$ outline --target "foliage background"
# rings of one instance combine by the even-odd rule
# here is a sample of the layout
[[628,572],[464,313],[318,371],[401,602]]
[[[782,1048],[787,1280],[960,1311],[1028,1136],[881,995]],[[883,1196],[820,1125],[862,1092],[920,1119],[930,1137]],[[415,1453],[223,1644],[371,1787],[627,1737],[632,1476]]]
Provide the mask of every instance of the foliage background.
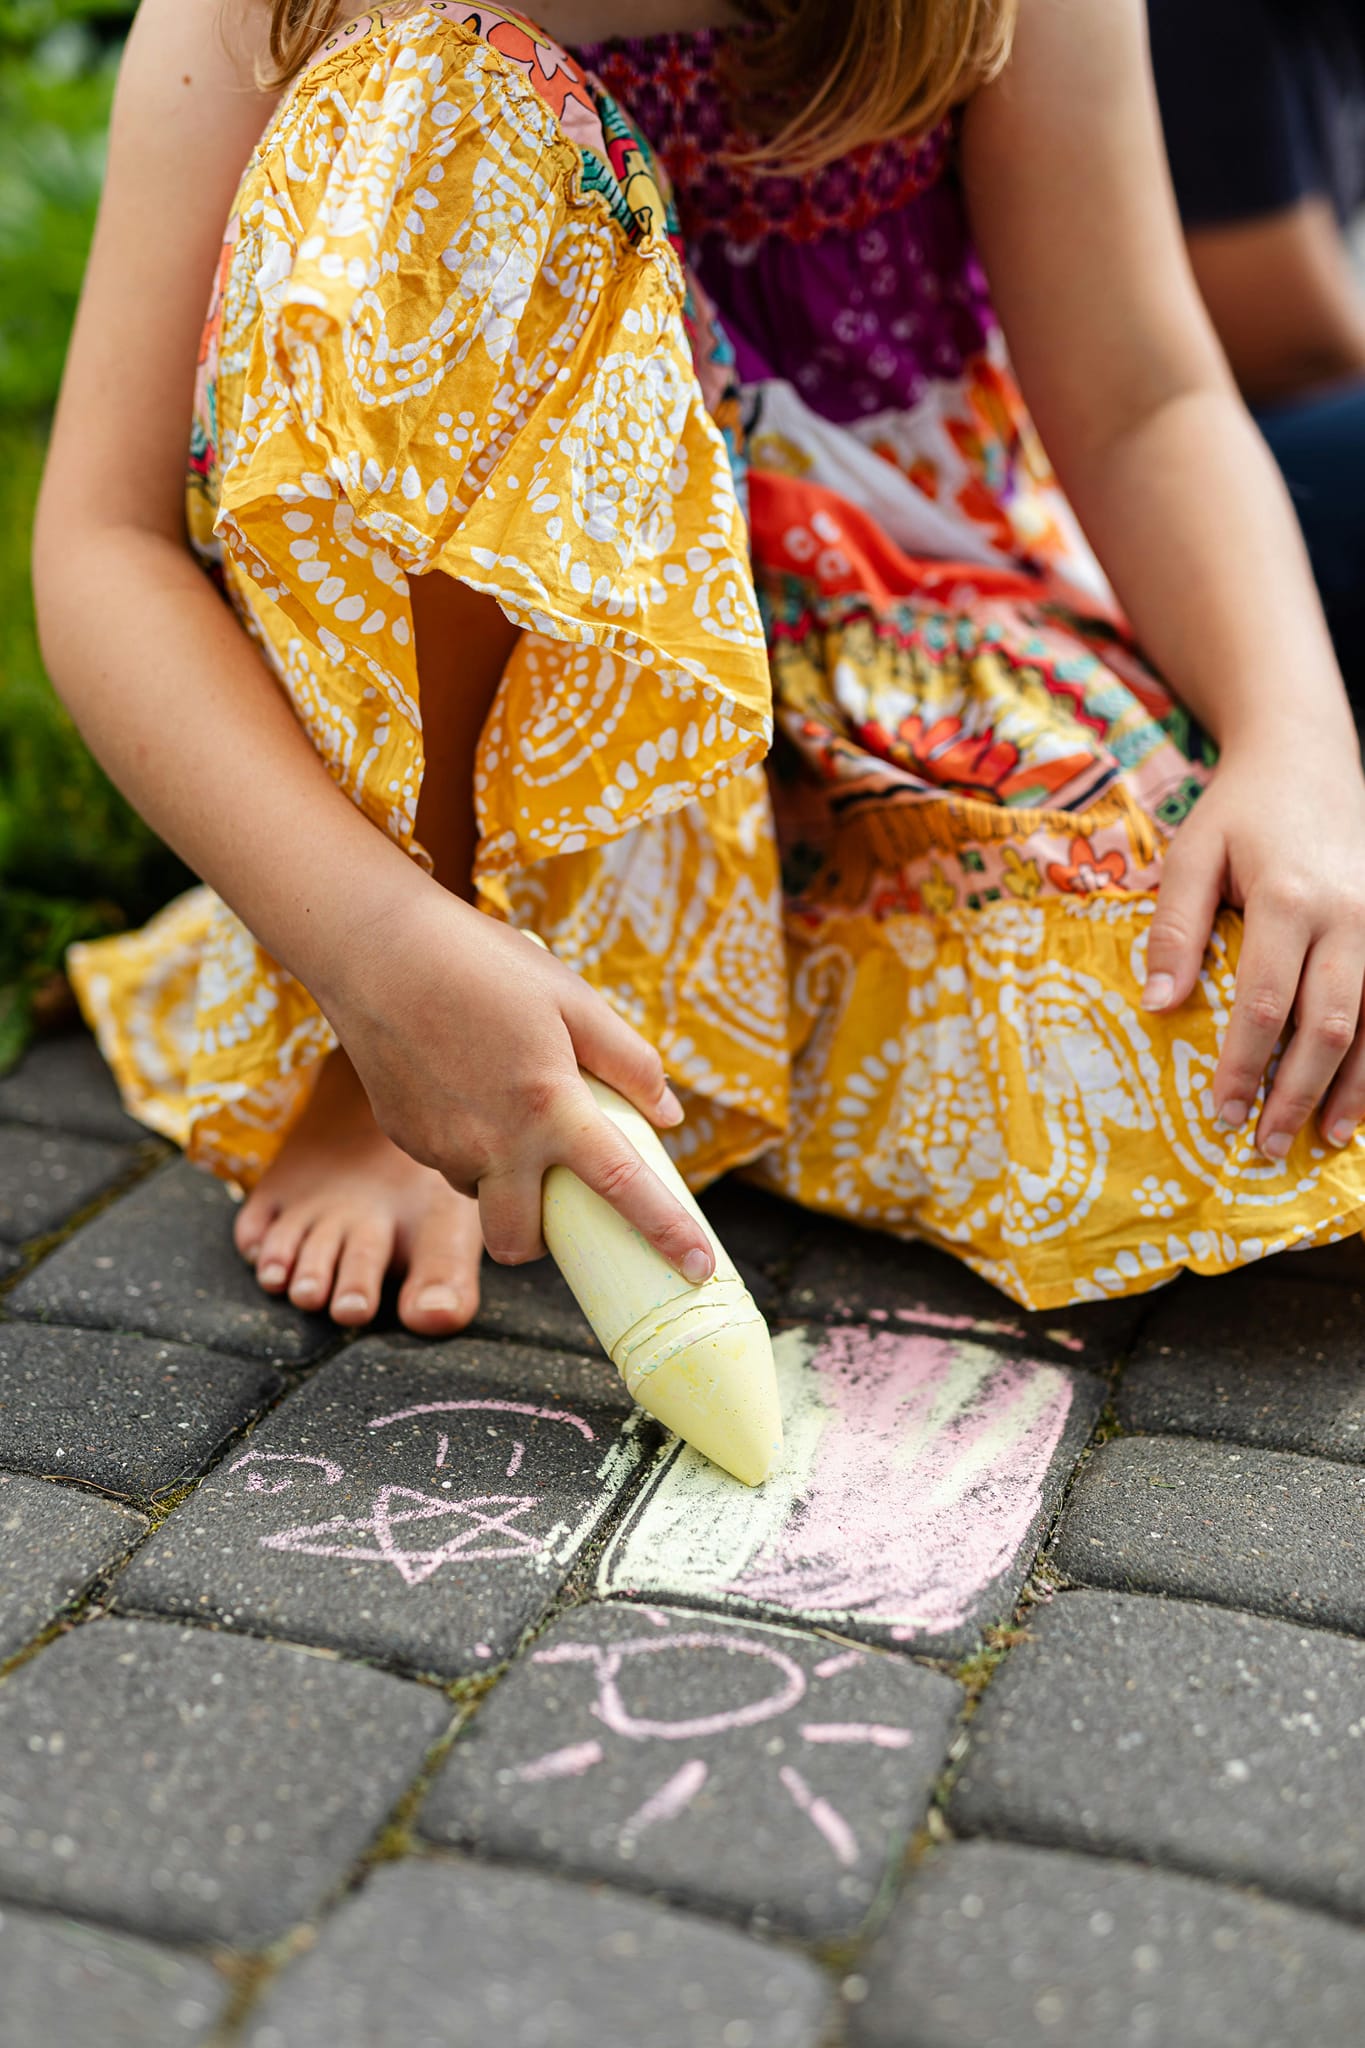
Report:
[[69,941],[141,919],[184,882],[184,872],[126,806],[91,759],[46,681],[35,634],[29,579],[29,544],[34,498],[103,175],[108,115],[121,43],[133,9],[124,0],[0,0],[0,1072],[17,1057]]

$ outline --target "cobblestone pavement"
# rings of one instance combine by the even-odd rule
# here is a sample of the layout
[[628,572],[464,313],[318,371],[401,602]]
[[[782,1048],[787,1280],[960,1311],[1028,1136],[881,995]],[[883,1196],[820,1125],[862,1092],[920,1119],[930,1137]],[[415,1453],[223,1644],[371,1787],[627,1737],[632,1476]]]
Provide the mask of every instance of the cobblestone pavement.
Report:
[[789,1453],[760,1493],[743,1491],[634,1412],[550,1268],[489,1273],[486,1303],[466,1338],[426,1345],[387,1328],[357,1341],[261,1296],[229,1246],[227,1197],[124,1120],[90,1045],[75,1037],[42,1046],[0,1089],[0,2048],[312,2048],[1358,2048],[1365,2026],[1365,1254],[1352,1242],[1228,1280],[1047,1317],[1026,1315],[938,1256],[830,1226],[733,1187],[715,1195],[717,1220],[777,1333]]

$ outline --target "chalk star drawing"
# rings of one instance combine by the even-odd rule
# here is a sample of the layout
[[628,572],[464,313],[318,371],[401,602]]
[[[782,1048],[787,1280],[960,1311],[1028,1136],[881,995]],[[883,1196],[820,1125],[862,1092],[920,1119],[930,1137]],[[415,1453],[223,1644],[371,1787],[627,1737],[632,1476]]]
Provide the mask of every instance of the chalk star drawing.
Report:
[[[674,1630],[657,1610],[643,1610],[660,1633],[607,1644],[567,1641],[531,1653],[537,1665],[586,1665],[597,1689],[589,1711],[608,1733],[628,1742],[691,1742],[787,1717],[807,1699],[811,1678],[794,1657],[776,1644],[718,1629]],[[770,1689],[757,1699],[691,1718],[668,1721],[634,1715],[626,1705],[620,1685],[623,1668],[635,1658],[712,1650],[756,1660]],[[618,1838],[626,1854],[647,1829],[678,1819],[701,1793],[711,1772],[705,1757],[690,1757],[619,1825]],[[851,1870],[864,1855],[852,1827],[828,1800],[814,1792],[800,1771],[786,1764],[776,1771],[776,1783],[820,1836],[840,1867]],[[793,1733],[807,1745],[858,1745],[888,1750],[908,1748],[914,1738],[909,1728],[864,1722],[804,1720]],[[595,1739],[567,1746],[513,1766],[508,1776],[525,1785],[585,1775],[606,1758],[603,1742]],[[829,1658],[814,1667],[814,1677],[824,1679],[862,1664],[865,1653],[850,1650]]]
[[[487,1494],[454,1499],[444,1492],[434,1495],[409,1486],[390,1484],[378,1487],[368,1513],[300,1524],[259,1538],[261,1547],[326,1558],[375,1561],[393,1566],[409,1587],[422,1584],[453,1559],[492,1561],[545,1555],[549,1541],[512,1525],[542,1503],[539,1495]],[[596,1435],[587,1420],[571,1412],[499,1397],[473,1397],[421,1403],[370,1419],[366,1428],[376,1431],[422,1417],[460,1413],[519,1417],[560,1424],[593,1444]],[[301,1477],[333,1487],[345,1479],[344,1467],[336,1460],[320,1455],[249,1449],[227,1471],[245,1471],[245,1491],[275,1495],[290,1491]],[[435,1522],[460,1524],[445,1540],[407,1547],[395,1532],[410,1525]],[[521,1472],[526,1446],[522,1439],[513,1439],[505,1470],[509,1480]],[[450,1449],[450,1435],[442,1431],[437,1438],[435,1468],[444,1470]],[[266,1465],[293,1468],[268,1475]]]
[[[377,1490],[369,1515],[362,1517],[337,1516],[321,1522],[300,1525],[262,1538],[262,1547],[324,1557],[379,1561],[392,1565],[410,1587],[431,1578],[444,1564],[456,1558],[494,1560],[521,1555],[538,1556],[543,1547],[541,1539],[510,1524],[539,1504],[536,1496],[486,1495],[459,1500],[429,1495],[402,1485],[386,1485]],[[400,1525],[459,1519],[465,1524],[445,1541],[428,1547],[404,1548],[394,1533]],[[368,1546],[360,1541],[324,1541],[329,1537],[372,1538]],[[506,1541],[494,1546],[480,1540],[496,1533]],[[502,1510],[495,1515],[484,1511],[493,1508]]]

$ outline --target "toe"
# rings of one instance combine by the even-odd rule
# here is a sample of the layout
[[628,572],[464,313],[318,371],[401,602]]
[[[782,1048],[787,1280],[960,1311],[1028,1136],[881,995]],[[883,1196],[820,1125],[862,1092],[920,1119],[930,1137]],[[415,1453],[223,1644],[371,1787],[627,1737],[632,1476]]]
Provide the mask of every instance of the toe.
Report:
[[432,1336],[446,1335],[465,1327],[477,1312],[482,1244],[476,1203],[456,1196],[451,1203],[442,1202],[423,1219],[414,1235],[407,1278],[399,1297],[398,1308],[401,1321],[415,1333]]
[[258,1189],[247,1197],[238,1211],[233,1223],[233,1237],[237,1250],[248,1263],[255,1264],[264,1238],[277,1213],[274,1201]]
[[322,1219],[315,1223],[306,1235],[295,1260],[288,1295],[295,1306],[308,1311],[319,1311],[325,1306],[334,1286],[338,1259],[344,1236],[344,1223],[339,1219]]
[[258,1283],[267,1293],[282,1293],[288,1284],[298,1252],[311,1220],[303,1210],[285,1210],[273,1219],[259,1243],[254,1263]]
[[372,1220],[353,1225],[346,1235],[337,1264],[335,1283],[330,1305],[332,1317],[344,1326],[355,1326],[370,1322],[377,1311],[383,1282],[394,1252],[394,1232],[391,1223]]

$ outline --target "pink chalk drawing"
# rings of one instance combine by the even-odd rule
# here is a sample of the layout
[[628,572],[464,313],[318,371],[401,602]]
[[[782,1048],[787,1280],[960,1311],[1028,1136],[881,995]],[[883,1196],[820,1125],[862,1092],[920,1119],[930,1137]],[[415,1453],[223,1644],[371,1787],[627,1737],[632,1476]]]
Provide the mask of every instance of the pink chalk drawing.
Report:
[[704,1760],[693,1759],[686,1763],[631,1816],[621,1825],[621,1835],[625,1838],[634,1838],[651,1826],[677,1817],[691,1804],[706,1782],[710,1769]]
[[[341,1465],[325,1457],[300,1454],[277,1453],[261,1450],[249,1450],[226,1469],[229,1473],[259,1462],[286,1463],[320,1468],[328,1486],[340,1483],[345,1475]],[[260,1470],[251,1470],[246,1477],[245,1487],[248,1492],[278,1494],[290,1489],[294,1482],[295,1474],[285,1474],[271,1483]]]
[[860,1744],[889,1749],[901,1749],[909,1746],[914,1738],[908,1729],[877,1724],[849,1723],[808,1723],[803,1725],[800,1732],[806,1742],[816,1744]]
[[438,1439],[437,1453],[435,1462],[438,1470],[444,1466],[449,1450],[449,1435],[441,1433]]
[[[591,1711],[615,1734],[630,1740],[659,1739],[669,1741],[690,1740],[760,1723],[787,1711],[806,1695],[806,1676],[795,1660],[773,1646],[716,1632],[695,1632],[633,1639],[610,1646],[567,1642],[534,1653],[533,1661],[544,1664],[589,1663],[595,1670],[600,1694]],[[727,1711],[684,1721],[668,1722],[633,1717],[626,1708],[616,1684],[623,1664],[633,1657],[706,1647],[768,1661],[780,1681],[773,1692],[766,1697]]]
[[371,1418],[366,1427],[374,1430],[427,1414],[461,1411],[479,1411],[522,1414],[537,1419],[562,1423],[578,1430],[588,1442],[594,1441],[594,1431],[583,1418],[570,1412],[499,1398],[457,1399],[418,1404],[385,1416]]
[[846,1867],[853,1867],[859,1860],[859,1847],[855,1836],[848,1824],[827,1800],[814,1794],[808,1784],[794,1768],[784,1765],[777,1774],[799,1810],[805,1813],[826,1841],[838,1861]]
[[[878,1722],[808,1721],[792,1731],[789,1717],[809,1697],[812,1680],[780,1638],[765,1640],[730,1630],[676,1627],[658,1610],[646,1610],[649,1621],[664,1632],[605,1644],[577,1641],[558,1642],[532,1653],[533,1664],[560,1667],[584,1666],[596,1692],[587,1710],[612,1737],[637,1745],[715,1740],[733,1732],[786,1720],[788,1730],[808,1744],[859,1744],[891,1751],[909,1747],[912,1731]],[[754,1661],[756,1680],[765,1688],[758,1697],[683,1719],[664,1720],[631,1711],[621,1694],[624,1677],[638,1659],[663,1655],[690,1659],[706,1651]],[[679,1820],[693,1804],[709,1780],[711,1766],[705,1757],[691,1757],[675,1770],[618,1826],[618,1838],[626,1854],[647,1830]],[[841,1867],[852,1868],[863,1855],[852,1828],[829,1800],[816,1793],[798,1770],[785,1765],[775,1773],[775,1782],[811,1823]],[[523,1784],[581,1776],[604,1759],[603,1743],[595,1737],[520,1763],[503,1775]],[[815,1678],[835,1676],[866,1659],[864,1653],[855,1652],[825,1660],[815,1667]]]
[[538,1783],[570,1776],[579,1776],[602,1760],[604,1752],[598,1741],[590,1741],[566,1747],[513,1767],[512,1774],[518,1782]]
[[[409,1587],[431,1578],[445,1564],[454,1559],[496,1559],[539,1554],[543,1547],[541,1539],[510,1524],[538,1504],[535,1496],[485,1495],[462,1500],[430,1496],[403,1485],[380,1486],[368,1516],[361,1517],[338,1516],[263,1536],[262,1547],[330,1558],[371,1559],[392,1565]],[[458,1518],[463,1525],[443,1542],[406,1549],[394,1533],[401,1526],[438,1521],[451,1522]],[[495,1546],[486,1539],[496,1536],[505,1540]]]
[[510,1478],[514,1477],[520,1469],[523,1460],[525,1447],[520,1440],[514,1442],[513,1452],[506,1470],[506,1476]]
[[831,1656],[814,1667],[816,1676],[821,1677],[828,1677],[860,1665],[864,1660],[866,1653],[854,1649]]
[[784,1332],[775,1343],[786,1436],[783,1462],[760,1489],[744,1490],[719,1481],[698,1455],[681,1448],[661,1465],[602,1560],[600,1592],[777,1611],[849,1633],[869,1624],[894,1643],[957,1629],[978,1611],[983,1593],[1013,1569],[1042,1511],[1044,1487],[1074,1399],[1072,1378],[1065,1368],[1011,1358],[958,1338],[842,1325],[821,1333]]

